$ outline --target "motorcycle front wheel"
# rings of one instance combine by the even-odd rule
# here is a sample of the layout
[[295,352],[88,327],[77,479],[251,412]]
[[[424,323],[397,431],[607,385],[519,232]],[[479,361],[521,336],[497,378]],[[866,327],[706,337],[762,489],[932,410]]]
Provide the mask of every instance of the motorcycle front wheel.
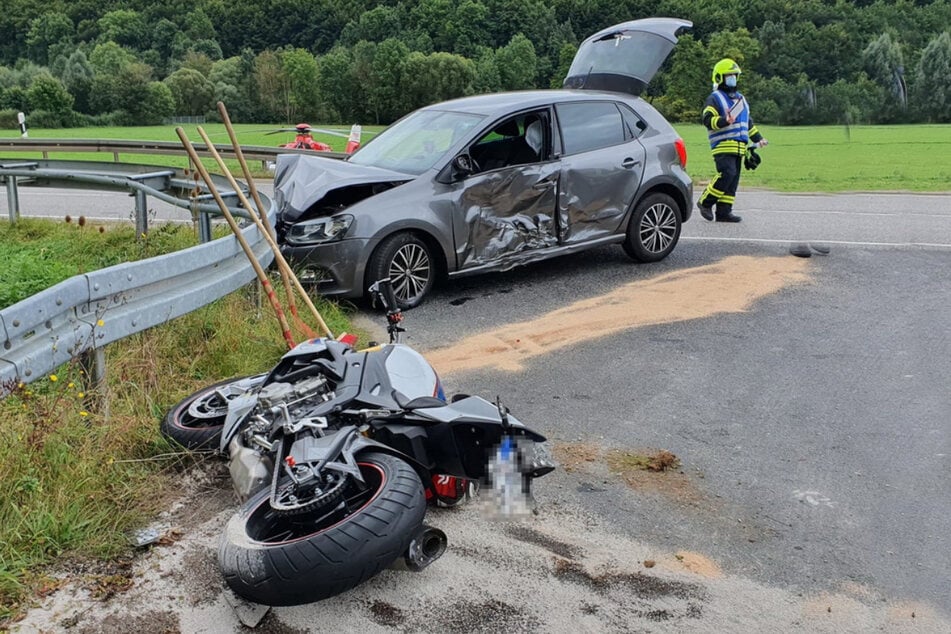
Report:
[[405,553],[413,536],[422,524],[426,506],[422,482],[413,468],[404,461],[388,454],[369,452],[356,457],[365,482],[363,486],[350,477],[342,499],[305,515],[280,514],[270,507],[270,489],[265,489],[250,499],[228,523],[219,548],[219,564],[226,582],[235,593],[253,602],[275,606],[306,604],[328,598],[349,590],[374,576]]
[[227,413],[229,398],[238,392],[227,389],[231,385],[243,380],[247,377],[237,377],[210,385],[188,396],[171,408],[160,423],[160,430],[163,435],[188,449],[197,451],[217,449]]

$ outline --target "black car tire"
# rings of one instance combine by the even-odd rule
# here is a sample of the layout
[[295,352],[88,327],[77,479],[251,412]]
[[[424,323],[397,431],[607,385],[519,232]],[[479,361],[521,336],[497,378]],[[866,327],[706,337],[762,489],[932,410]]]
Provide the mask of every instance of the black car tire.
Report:
[[661,193],[653,193],[641,200],[630,217],[625,240],[622,245],[628,256],[639,262],[655,262],[664,259],[675,247],[679,239],[682,227],[681,212],[678,205],[671,196]]
[[376,281],[386,278],[390,279],[400,308],[404,310],[418,306],[434,286],[436,275],[435,263],[429,246],[410,232],[402,232],[391,235],[382,241],[372,256],[367,268],[367,286]]
[[[360,497],[351,481],[343,501],[301,517],[280,516],[271,509],[269,501],[270,492],[267,488],[251,498],[227,524],[219,550],[219,562],[224,578],[235,593],[253,602],[275,606],[311,603],[345,592],[374,576],[406,552],[412,538],[422,524],[426,509],[426,501],[421,481],[415,470],[403,460],[387,454],[371,452],[357,455],[357,462],[371,488]],[[354,507],[349,514],[339,517],[342,506],[352,502]]]
[[[217,450],[227,413],[227,401],[222,399],[216,392],[217,388],[237,381],[246,377],[237,377],[210,385],[186,397],[170,409],[161,422],[160,430],[163,435],[189,450],[204,451]],[[192,403],[204,401],[203,407],[206,411],[207,417],[197,418],[191,415],[188,411]]]

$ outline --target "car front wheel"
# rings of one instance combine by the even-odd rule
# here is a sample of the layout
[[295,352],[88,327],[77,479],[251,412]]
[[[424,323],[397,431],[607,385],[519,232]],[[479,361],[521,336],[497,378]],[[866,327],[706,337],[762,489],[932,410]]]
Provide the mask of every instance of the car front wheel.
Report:
[[628,226],[625,240],[622,245],[628,256],[639,262],[654,262],[664,259],[675,248],[680,236],[682,223],[679,209],[673,198],[663,193],[654,193],[640,201],[631,216]]
[[367,285],[384,278],[390,278],[400,308],[405,310],[419,305],[434,285],[436,274],[435,264],[429,247],[412,233],[402,232],[390,236],[383,240],[370,260],[367,270]]

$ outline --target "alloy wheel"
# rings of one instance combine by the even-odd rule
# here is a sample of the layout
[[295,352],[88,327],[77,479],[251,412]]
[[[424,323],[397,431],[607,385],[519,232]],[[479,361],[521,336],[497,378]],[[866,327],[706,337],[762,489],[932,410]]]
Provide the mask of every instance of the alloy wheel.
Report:
[[667,249],[676,236],[677,226],[677,220],[675,212],[669,205],[658,202],[650,207],[644,214],[640,224],[639,233],[641,243],[646,250],[655,253],[660,253]]
[[409,302],[414,298],[424,292],[431,278],[432,270],[430,259],[426,251],[421,245],[411,243],[403,246],[395,253],[389,267],[388,274],[392,282],[395,294],[400,301]]

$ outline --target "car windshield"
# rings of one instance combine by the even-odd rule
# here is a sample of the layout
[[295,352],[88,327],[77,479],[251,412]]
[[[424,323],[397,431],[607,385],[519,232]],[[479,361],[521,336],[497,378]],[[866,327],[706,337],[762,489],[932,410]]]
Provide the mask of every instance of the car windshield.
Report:
[[417,175],[431,168],[470,130],[485,117],[475,114],[426,109],[417,111],[393,124],[361,148],[348,159],[351,163],[382,168]]

